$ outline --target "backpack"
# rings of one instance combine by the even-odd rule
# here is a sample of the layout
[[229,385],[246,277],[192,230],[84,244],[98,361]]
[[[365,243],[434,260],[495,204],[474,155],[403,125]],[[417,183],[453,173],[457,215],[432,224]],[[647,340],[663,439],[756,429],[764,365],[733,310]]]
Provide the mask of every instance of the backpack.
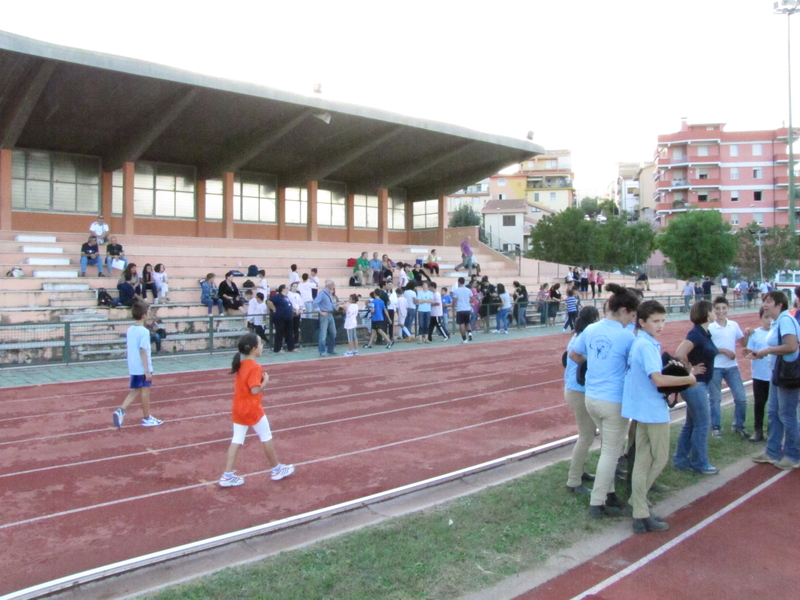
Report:
[[243,288],[247,288],[248,289],[253,288],[256,286],[255,285],[252,281],[248,279],[242,285]]
[[349,282],[349,286],[353,287],[357,287],[361,285],[360,284],[355,276],[351,276]]
[[257,277],[258,275],[258,267],[255,265],[251,265],[248,267],[247,276],[250,277]]
[[6,274],[7,277],[14,277],[16,278],[25,276],[23,270],[19,267],[15,266],[10,269]]
[[112,297],[103,287],[98,290],[98,306],[113,307],[116,305]]
[[244,275],[243,273],[235,269],[230,271],[232,277],[244,277]]

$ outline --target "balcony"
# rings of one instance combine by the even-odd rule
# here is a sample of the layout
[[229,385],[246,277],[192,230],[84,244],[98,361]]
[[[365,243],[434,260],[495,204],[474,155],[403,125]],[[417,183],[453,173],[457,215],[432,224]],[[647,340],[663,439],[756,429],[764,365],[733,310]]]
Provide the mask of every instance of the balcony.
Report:
[[527,190],[536,189],[556,189],[560,188],[565,189],[572,189],[572,181],[569,179],[546,179],[541,181],[527,181],[526,188]]
[[[774,178],[775,180],[775,185],[778,186],[788,186],[789,182],[789,176],[787,175],[779,175]],[[797,182],[797,177],[796,180]]]
[[699,178],[695,179],[690,179],[688,184],[692,187],[719,187],[721,184],[721,179],[717,178]]
[[[788,162],[789,158],[789,156],[786,152],[782,154],[775,154],[773,158],[774,162]],[[795,160],[796,162],[798,157],[796,154],[795,156]]]
[[712,155],[710,156],[692,156],[688,157],[688,165],[719,165],[721,162],[721,155]]

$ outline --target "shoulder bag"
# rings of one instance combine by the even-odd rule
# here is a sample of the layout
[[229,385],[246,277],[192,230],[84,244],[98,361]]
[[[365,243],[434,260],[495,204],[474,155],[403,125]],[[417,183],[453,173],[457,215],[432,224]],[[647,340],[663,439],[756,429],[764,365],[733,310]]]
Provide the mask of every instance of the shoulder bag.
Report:
[[[800,388],[800,360],[796,359],[790,362],[785,360],[782,355],[777,355],[771,379],[771,383],[778,387],[786,389],[796,389]],[[779,341],[782,345],[782,337],[779,325],[778,329]]]

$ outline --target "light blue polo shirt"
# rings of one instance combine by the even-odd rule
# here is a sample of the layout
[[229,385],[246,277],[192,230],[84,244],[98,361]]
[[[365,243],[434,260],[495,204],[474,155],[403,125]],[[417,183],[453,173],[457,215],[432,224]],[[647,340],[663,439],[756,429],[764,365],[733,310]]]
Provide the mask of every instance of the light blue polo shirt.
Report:
[[628,369],[625,377],[621,413],[623,417],[630,418],[643,423],[665,423],[670,421],[669,409],[663,395],[658,391],[657,387],[650,377],[653,373],[661,373],[662,369],[661,348],[657,340],[641,329],[630,349],[628,360]]
[[[763,381],[771,381],[772,367],[770,363],[769,356],[761,359],[751,359],[751,374],[753,379],[757,379]],[[769,346],[767,339],[773,330],[766,331],[759,326],[748,339],[747,348],[754,352]]]
[[[578,364],[568,357],[564,377],[565,389],[581,392],[585,392],[585,387],[579,384],[576,378],[577,374]],[[583,331],[581,334],[572,337],[569,342],[567,348],[567,354],[574,348],[577,338],[583,335]]]
[[[769,346],[775,347],[781,345],[780,337],[784,336],[788,334],[797,336],[800,342],[800,333],[797,320],[787,311],[782,311],[777,320],[773,322],[767,342]],[[800,351],[794,352],[783,356],[784,361],[789,362],[796,360]],[[769,355],[771,368],[774,366],[777,355]]]
[[[434,300],[434,294],[431,290],[425,291],[421,290],[417,292],[416,296],[418,300]],[[416,306],[417,310],[421,313],[430,313],[432,309],[432,304],[428,303],[421,303]]]
[[619,322],[604,318],[600,321],[589,326],[577,340],[573,349],[578,354],[585,356],[588,362],[585,391],[586,396],[593,399],[617,403],[621,403],[629,349],[635,339],[634,334],[622,326]]

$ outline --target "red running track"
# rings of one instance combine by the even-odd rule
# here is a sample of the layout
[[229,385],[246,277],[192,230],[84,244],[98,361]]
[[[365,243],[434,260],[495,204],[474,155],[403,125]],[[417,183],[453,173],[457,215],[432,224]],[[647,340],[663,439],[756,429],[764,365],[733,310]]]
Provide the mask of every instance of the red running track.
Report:
[[[160,428],[142,428],[135,404],[128,412],[128,424],[120,432],[111,425],[111,414],[127,393],[127,379],[0,390],[0,507],[0,559],[4,566],[0,594],[134,557],[281,519],[444,474],[574,434],[577,429],[563,398],[561,356],[569,336],[557,335],[468,345],[440,344],[410,352],[375,351],[358,357],[269,365],[270,385],[265,392],[265,402],[280,459],[298,465],[292,478],[271,483],[258,438],[250,436],[238,457],[237,470],[248,482],[240,488],[220,489],[215,483],[222,469],[231,434],[230,411],[232,380],[223,370],[156,376],[152,390],[152,412],[166,421]],[[662,340],[663,349],[673,351],[690,326],[686,321],[669,324]],[[741,325],[754,325],[757,318],[738,316]],[[743,378],[749,378],[749,364],[742,360]]]

